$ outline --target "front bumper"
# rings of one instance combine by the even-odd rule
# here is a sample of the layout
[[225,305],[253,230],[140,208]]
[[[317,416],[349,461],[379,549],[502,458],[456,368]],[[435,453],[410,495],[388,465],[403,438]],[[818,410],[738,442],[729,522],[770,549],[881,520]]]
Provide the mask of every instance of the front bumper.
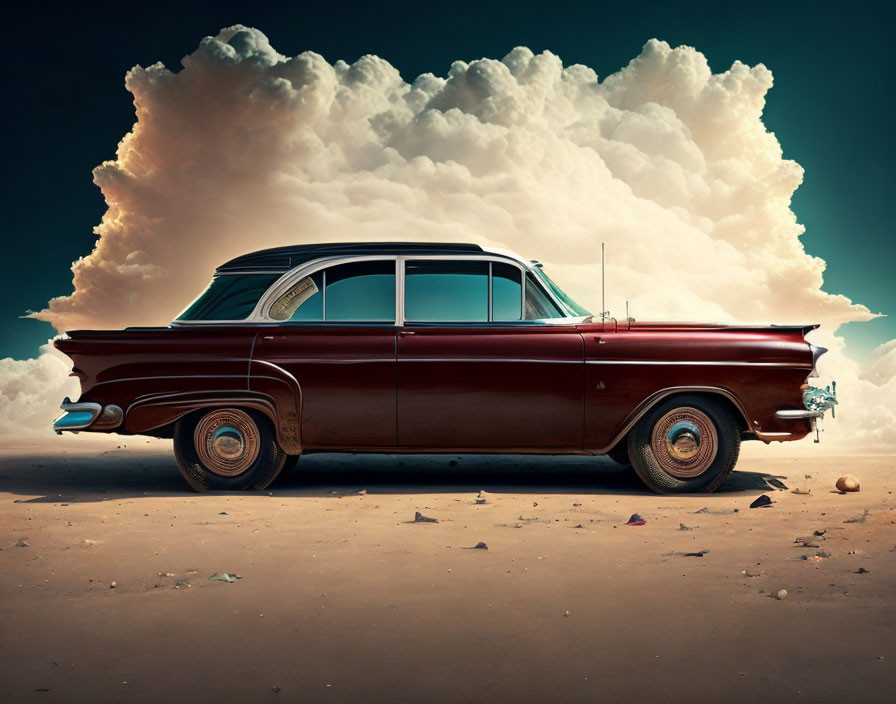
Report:
[[775,412],[775,419],[784,420],[817,419],[823,416],[823,411],[817,410],[791,410],[779,410]]

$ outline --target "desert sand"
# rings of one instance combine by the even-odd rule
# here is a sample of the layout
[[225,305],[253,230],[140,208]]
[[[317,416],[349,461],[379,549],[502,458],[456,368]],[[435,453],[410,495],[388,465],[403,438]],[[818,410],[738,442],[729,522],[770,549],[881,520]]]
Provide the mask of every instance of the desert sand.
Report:
[[[719,494],[657,497],[609,460],[583,457],[391,456],[316,455],[303,458],[294,472],[260,495],[189,494],[165,445],[130,438],[119,448],[5,450],[0,461],[0,701],[112,702],[117,701],[489,702],[618,702],[892,701],[896,680],[896,462],[890,457],[830,457],[817,445],[813,456],[771,459],[757,442],[745,445],[741,463]],[[849,471],[862,481],[860,493],[832,493],[835,479]],[[768,508],[748,508],[761,493],[774,500]],[[233,582],[208,580],[215,572],[239,575]],[[645,525],[625,526],[633,512],[644,518]],[[416,511],[439,521],[414,523]]]

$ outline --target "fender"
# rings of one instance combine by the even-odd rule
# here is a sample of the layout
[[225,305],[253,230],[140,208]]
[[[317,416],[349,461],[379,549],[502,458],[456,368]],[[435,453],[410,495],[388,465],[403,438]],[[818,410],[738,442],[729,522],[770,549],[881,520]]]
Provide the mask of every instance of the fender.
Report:
[[614,448],[628,433],[637,423],[645,415],[664,399],[670,396],[683,393],[709,393],[722,396],[730,401],[739,414],[745,428],[750,428],[747,412],[739,398],[729,390],[720,387],[706,386],[679,386],[664,388],[652,394],[642,401],[629,415],[614,436],[611,443],[603,449],[594,451],[594,454],[605,454]]
[[282,433],[282,411],[273,397],[258,392],[237,390],[210,390],[178,393],[164,393],[147,395],[137,399],[127,408],[125,422],[126,431],[137,434],[147,433],[172,423],[191,412],[210,407],[233,406],[253,409],[265,414],[273,423],[277,433],[277,441],[288,454],[300,454],[301,448],[296,444],[295,433]]
[[277,435],[282,448],[289,454],[300,454],[302,450],[301,437],[302,390],[300,385],[293,375],[276,364],[263,360],[252,358],[249,365],[249,388],[251,392],[271,398],[277,410]]

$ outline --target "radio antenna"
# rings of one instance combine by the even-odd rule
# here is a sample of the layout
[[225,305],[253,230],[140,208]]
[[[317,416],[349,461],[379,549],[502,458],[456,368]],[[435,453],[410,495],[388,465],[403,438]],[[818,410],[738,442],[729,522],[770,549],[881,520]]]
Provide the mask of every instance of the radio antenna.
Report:
[[602,320],[606,318],[605,298],[605,243],[601,242],[601,271],[602,289],[601,312],[601,318]]

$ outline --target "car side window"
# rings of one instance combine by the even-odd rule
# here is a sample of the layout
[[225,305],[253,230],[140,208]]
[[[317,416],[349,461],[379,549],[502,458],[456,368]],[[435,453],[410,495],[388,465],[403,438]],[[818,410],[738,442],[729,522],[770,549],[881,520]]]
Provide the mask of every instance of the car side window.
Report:
[[338,265],[325,270],[324,295],[324,321],[379,322],[395,322],[396,289],[395,266],[394,260],[378,260]]
[[548,319],[564,317],[564,315],[556,305],[547,296],[541,286],[531,274],[527,274],[526,285],[525,316],[525,320],[533,320]]
[[428,322],[487,322],[489,318],[489,261],[408,260],[405,264],[405,319],[409,321]]
[[395,322],[395,263],[392,259],[350,263],[334,266],[301,279],[275,300],[267,314],[274,320],[297,322]]

